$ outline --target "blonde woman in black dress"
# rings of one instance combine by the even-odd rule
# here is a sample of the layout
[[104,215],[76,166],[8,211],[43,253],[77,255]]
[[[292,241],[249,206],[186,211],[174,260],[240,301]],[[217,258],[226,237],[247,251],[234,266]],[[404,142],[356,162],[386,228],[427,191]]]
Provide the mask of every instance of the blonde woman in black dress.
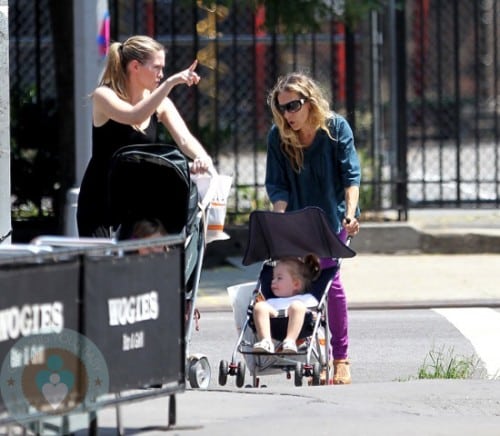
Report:
[[157,126],[159,122],[165,126],[182,152],[193,160],[191,171],[195,173],[208,170],[212,165],[211,159],[201,144],[192,134],[168,95],[175,85],[183,84],[190,86],[198,84],[200,77],[195,71],[197,64],[197,60],[187,69],[171,76],[162,82],[165,63],[165,48],[151,37],[138,35],[130,37],[123,43],[115,42],[110,46],[106,64],[101,81],[92,95],[93,134],[92,156],[85,173],[80,190],[77,213],[79,236],[104,237],[111,237],[107,190],[107,181],[110,159],[119,148],[127,145],[153,143],[157,142]]

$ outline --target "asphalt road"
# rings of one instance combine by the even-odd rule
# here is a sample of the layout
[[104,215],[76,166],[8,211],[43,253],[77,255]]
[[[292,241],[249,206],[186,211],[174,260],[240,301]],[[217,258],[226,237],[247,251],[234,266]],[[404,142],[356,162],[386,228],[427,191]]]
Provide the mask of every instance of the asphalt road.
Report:
[[[418,370],[428,361],[430,352],[441,353],[444,359],[450,357],[465,360],[483,353],[483,344],[470,339],[457,327],[462,319],[468,325],[475,316],[474,324],[481,325],[475,308],[462,308],[459,317],[454,319],[446,313],[431,309],[409,310],[350,310],[350,335],[353,384],[346,386],[294,387],[293,378],[288,380],[284,374],[262,375],[260,388],[236,388],[234,378],[230,378],[226,386],[220,387],[217,382],[218,366],[221,359],[230,359],[236,342],[236,330],[232,311],[203,311],[199,330],[192,333],[191,352],[207,356],[212,367],[212,377],[208,390],[191,389],[188,382],[186,391],[177,394],[176,425],[167,429],[167,408],[170,401],[165,397],[122,405],[122,422],[126,434],[162,435],[268,435],[280,431],[291,435],[300,434],[330,435],[337,433],[347,435],[426,435],[455,436],[475,434],[483,436],[498,436],[500,425],[500,381],[485,379],[486,362],[480,362],[470,380],[415,380]],[[113,408],[105,408],[98,413],[99,435],[116,435],[116,415]],[[482,308],[479,316],[500,318],[499,310]],[[499,337],[486,335],[489,341],[486,349],[497,348]],[[88,431],[82,429],[74,434],[85,436]],[[252,377],[247,373],[249,384]]]
[[[350,325],[350,355],[353,383],[366,383],[389,382],[415,378],[425,361],[432,362],[429,353],[436,353],[445,357],[451,354],[464,360],[477,355],[473,346],[452,324],[439,314],[432,310],[384,310],[368,311],[350,311],[349,317]],[[220,360],[230,361],[237,339],[235,325],[232,312],[207,312],[202,314],[199,331],[192,334],[191,352],[200,353],[208,357],[212,370],[210,388],[217,388],[218,369]],[[287,380],[285,373],[279,374],[261,375],[261,382],[269,387],[293,385],[293,379]],[[226,388],[235,388],[235,377],[229,377]],[[475,376],[484,375],[484,367],[480,362]],[[252,378],[247,370],[246,376],[247,384],[252,382]],[[236,359],[245,360],[239,353]]]
[[[431,309],[419,310],[360,310],[350,312],[350,335],[353,384],[346,386],[297,387],[283,374],[262,376],[260,388],[237,388],[231,378],[225,387],[217,386],[217,368],[220,359],[230,359],[236,339],[232,312],[202,312],[200,331],[193,334],[191,351],[207,355],[212,366],[212,379],[208,390],[195,390],[188,387],[186,392],[177,395],[177,421],[168,434],[181,435],[270,435],[279,431],[292,435],[304,434],[385,435],[467,436],[472,433],[483,436],[498,436],[500,425],[500,381],[485,379],[485,367],[481,362],[471,380],[415,380],[418,371],[431,351],[442,352],[445,359],[449,356],[466,360],[477,353],[474,344],[443,314]],[[160,398],[122,407],[126,434],[133,434],[148,426],[146,435],[165,435],[167,398]],[[114,410],[108,409],[99,413],[100,435],[114,435],[116,423]],[[462,309],[465,320],[475,309]],[[498,338],[491,338],[490,348],[498,345]],[[486,309],[495,317],[500,316],[497,310]]]

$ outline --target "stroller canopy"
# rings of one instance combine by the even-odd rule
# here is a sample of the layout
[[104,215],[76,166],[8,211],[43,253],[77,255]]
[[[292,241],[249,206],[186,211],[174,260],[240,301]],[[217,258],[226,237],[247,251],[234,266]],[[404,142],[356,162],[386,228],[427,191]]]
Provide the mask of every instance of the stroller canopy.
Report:
[[267,211],[255,211],[250,214],[247,248],[242,263],[248,265],[270,259],[276,259],[288,256],[302,257],[308,253],[314,253],[320,257],[341,258],[350,258],[355,256],[355,252],[343,243],[332,230],[324,212],[318,207],[308,207],[301,210],[282,213]]
[[189,235],[190,227],[196,219],[198,196],[196,186],[191,180],[187,159],[176,146],[161,144],[147,144],[126,146],[119,149],[112,158],[109,176],[108,192],[113,224],[116,228],[120,225],[124,227],[121,231],[126,234],[129,227],[136,221],[143,218],[156,218],[160,220],[169,234],[181,233],[185,226]]

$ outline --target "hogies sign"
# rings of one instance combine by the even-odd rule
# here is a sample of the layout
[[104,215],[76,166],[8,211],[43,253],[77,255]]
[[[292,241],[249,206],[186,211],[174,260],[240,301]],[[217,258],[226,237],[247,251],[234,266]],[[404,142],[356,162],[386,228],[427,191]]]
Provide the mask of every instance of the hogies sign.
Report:
[[36,304],[25,304],[21,306],[14,306],[0,310],[0,343],[10,339],[15,340],[22,336],[28,336],[33,334],[52,333],[60,333],[64,326],[63,302],[59,301]]
[[[11,267],[4,265],[0,268],[0,280],[2,291],[2,297],[0,301],[0,361],[5,363],[7,370],[27,372],[32,366],[40,363],[44,358],[43,351],[45,346],[38,340],[44,336],[54,334],[59,337],[65,328],[78,332],[79,324],[79,295],[80,263],[77,259],[58,263],[32,264],[23,266],[15,265]],[[4,396],[3,401],[0,405],[0,410],[6,408]],[[29,394],[25,400],[30,401]],[[14,384],[14,378],[9,382]]]
[[[158,292],[154,291],[150,291],[140,295],[127,296],[120,298],[113,298],[108,300],[109,326],[124,326],[139,323],[145,321],[158,319],[159,315],[159,299]],[[143,330],[122,334],[122,351],[128,351],[134,349],[144,348],[145,344],[145,334]]]
[[84,323],[84,334],[98,346],[108,363],[111,392],[148,385],[179,381],[184,367],[184,299],[182,249],[172,249],[167,252],[155,253],[144,256],[133,254],[118,258],[86,258],[84,262],[84,301],[89,310],[85,310]]
[[154,291],[154,290],[143,294],[122,297],[120,298],[113,298],[108,300],[109,324],[111,326],[134,324],[138,322],[157,319],[159,315],[159,299],[158,292]]

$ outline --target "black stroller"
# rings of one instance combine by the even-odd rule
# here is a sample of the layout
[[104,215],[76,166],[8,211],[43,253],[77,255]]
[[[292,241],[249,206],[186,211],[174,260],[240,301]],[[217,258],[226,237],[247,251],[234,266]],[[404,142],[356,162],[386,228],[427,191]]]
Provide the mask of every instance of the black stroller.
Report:
[[204,218],[206,211],[202,210],[197,188],[191,179],[188,162],[184,155],[175,146],[160,144],[149,145],[132,145],[121,148],[113,156],[109,177],[109,197],[114,227],[118,229],[119,239],[126,239],[134,222],[144,218],[155,218],[161,221],[168,235],[185,233],[185,267],[183,273],[186,286],[186,324],[185,328],[186,352],[186,372],[191,386],[197,388],[208,388],[211,372],[209,362],[206,356],[188,353],[194,324],[197,315],[195,307],[205,247],[205,230]]
[[[334,277],[340,266],[340,258],[349,258],[355,256],[355,252],[337,238],[330,226],[323,211],[315,207],[309,207],[299,211],[283,213],[264,211],[255,211],[250,215],[248,241],[247,247],[242,263],[248,265],[258,262],[263,262],[258,281],[231,286],[228,290],[234,313],[236,326],[239,334],[230,363],[224,360],[219,363],[219,385],[226,385],[228,375],[236,376],[236,386],[243,387],[247,365],[253,380],[253,387],[259,387],[259,374],[273,373],[285,371],[289,379],[293,371],[295,386],[301,386],[303,376],[310,377],[314,386],[320,384],[321,371],[326,371],[328,379],[330,378],[328,361],[330,352],[330,336],[328,322],[328,291]],[[271,290],[272,270],[276,260],[290,256],[302,257],[311,251],[320,257],[337,258],[336,266],[322,270],[320,276],[313,283],[311,292],[319,302],[317,306],[309,308],[297,343],[298,349],[297,353],[263,353],[252,350],[256,339],[253,323],[253,307],[258,297],[270,298],[274,296]],[[278,342],[284,339],[288,320],[286,312],[278,317],[271,319],[271,332],[273,340]],[[245,360],[237,362],[237,353],[242,354]]]

